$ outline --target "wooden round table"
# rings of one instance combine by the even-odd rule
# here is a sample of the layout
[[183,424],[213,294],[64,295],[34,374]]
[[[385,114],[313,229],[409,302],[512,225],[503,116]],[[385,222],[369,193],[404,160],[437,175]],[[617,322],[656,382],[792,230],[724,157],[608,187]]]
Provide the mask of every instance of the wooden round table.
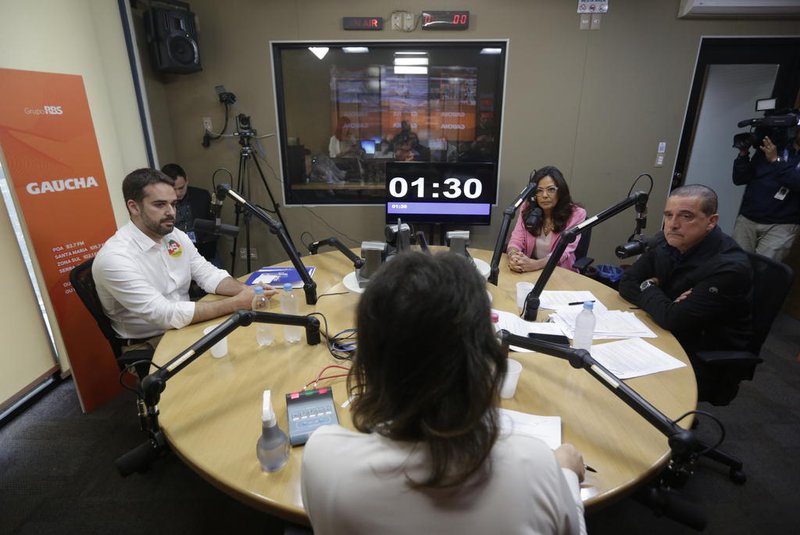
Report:
[[[208,351],[167,381],[160,403],[160,424],[173,451],[209,482],[240,501],[295,523],[308,524],[300,493],[301,447],[293,448],[287,466],[275,473],[263,473],[256,457],[256,443],[261,433],[261,402],[263,390],[270,389],[280,427],[288,430],[284,394],[298,391],[314,381],[325,366],[343,363],[334,359],[324,343],[309,347],[304,339],[293,345],[283,341],[282,326],[276,326],[276,340],[269,348],[256,345],[255,324],[235,330],[228,337],[228,356],[214,360]],[[583,453],[586,463],[598,471],[586,474],[582,495],[587,511],[607,505],[631,492],[660,471],[668,461],[670,453],[665,437],[585,371],[573,369],[566,361],[538,353],[514,353],[512,357],[521,362],[523,369],[514,398],[502,401],[502,407],[529,413],[562,417],[562,441],[572,443]],[[653,323],[643,311],[634,311],[659,337],[647,341],[688,365],[679,369],[627,380],[627,384],[668,417],[674,419],[697,406],[697,391],[694,375],[686,354],[673,336]],[[318,300],[313,307],[301,299],[300,313],[321,312],[328,322],[320,322],[330,335],[355,326],[355,310],[360,294],[349,292],[341,281],[354,270],[351,262],[338,251],[304,257],[305,266],[315,266]],[[631,305],[610,288],[577,273],[557,268],[545,290],[589,290],[610,309],[629,310]],[[166,363],[203,336],[203,329],[222,320],[218,319],[166,332],[153,358],[156,364]],[[519,313],[515,300],[517,281],[535,281],[540,273],[517,274],[509,271],[503,256],[497,286],[486,284],[493,299],[492,308]],[[344,377],[320,382],[318,386],[332,386],[340,423],[352,428],[349,410],[340,406],[348,398]],[[471,255],[488,262],[492,253],[488,251],[470,250]],[[279,312],[279,296],[271,300],[270,311]],[[690,416],[680,423],[688,428],[693,420]],[[547,311],[539,311],[539,321],[545,320]],[[335,452],[331,452],[331,462],[335,462]]]

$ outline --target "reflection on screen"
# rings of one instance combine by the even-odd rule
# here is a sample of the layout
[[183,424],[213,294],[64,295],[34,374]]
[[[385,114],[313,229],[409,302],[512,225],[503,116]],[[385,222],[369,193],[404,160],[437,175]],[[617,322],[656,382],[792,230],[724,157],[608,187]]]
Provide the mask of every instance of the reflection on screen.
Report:
[[375,140],[362,140],[360,143],[363,150],[367,155],[374,155],[375,151]]
[[[273,43],[281,150],[287,154],[283,157],[286,204],[382,203],[385,199],[386,165],[392,162],[425,162],[447,164],[468,162],[490,164],[492,173],[496,173],[499,156],[499,140],[507,43],[503,41],[471,42],[406,42],[366,41],[325,43],[329,50],[322,60],[308,51],[309,43]],[[318,155],[332,155],[332,166],[324,169],[312,163],[326,160]],[[332,151],[330,147],[351,147],[346,153]],[[493,187],[489,204],[496,203],[496,191]],[[350,47],[357,44],[360,53],[350,53]],[[352,183],[363,184],[363,188],[353,188]],[[300,140],[291,146],[287,139]]]

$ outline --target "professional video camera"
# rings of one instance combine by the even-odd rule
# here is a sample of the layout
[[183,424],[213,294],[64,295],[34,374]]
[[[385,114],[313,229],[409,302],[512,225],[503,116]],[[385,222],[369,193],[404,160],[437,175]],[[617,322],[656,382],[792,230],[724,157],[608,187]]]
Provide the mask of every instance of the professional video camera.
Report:
[[256,130],[252,128],[250,116],[241,113],[236,116],[237,130],[237,134],[240,136],[254,136],[257,134]]
[[751,127],[749,132],[736,134],[733,139],[733,147],[740,150],[752,147],[757,150],[762,144],[764,137],[769,137],[780,152],[795,139],[800,121],[800,111],[788,109],[775,110],[775,98],[772,99],[761,99],[756,102],[756,111],[764,111],[764,117],[748,119],[738,122],[738,127]]

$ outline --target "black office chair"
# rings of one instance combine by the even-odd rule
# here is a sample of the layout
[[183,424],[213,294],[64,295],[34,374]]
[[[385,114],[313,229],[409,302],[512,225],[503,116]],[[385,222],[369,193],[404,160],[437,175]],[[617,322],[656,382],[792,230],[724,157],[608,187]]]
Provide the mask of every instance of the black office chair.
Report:
[[586,275],[591,264],[593,263],[594,259],[587,256],[591,238],[591,228],[587,228],[580,236],[580,240],[574,252],[576,260],[575,260],[573,267],[578,273]]
[[147,375],[154,351],[150,349],[142,349],[130,351],[123,355],[122,350],[123,342],[117,335],[112,326],[109,318],[105,315],[97,293],[92,273],[93,258],[73,268],[70,274],[70,281],[77,294],[95,320],[98,326],[110,345],[115,359],[120,369],[125,371],[131,364],[138,363],[134,367],[140,379]]
[[768,335],[774,320],[782,307],[793,281],[793,272],[787,265],[755,253],[747,253],[753,269],[752,308],[752,336],[746,351],[716,350],[700,351],[693,355],[693,362],[698,370],[698,394],[700,401],[706,401],[717,406],[728,404],[737,396],[740,380],[752,380],[756,366],[764,360],[759,357],[761,348]]
[[[792,284],[793,278],[793,271],[786,265],[755,253],[747,253],[753,269],[752,308],[752,336],[747,350],[716,350],[700,351],[691,356],[698,378],[698,397],[700,401],[706,401],[716,406],[729,404],[735,397],[738,392],[740,380],[752,380],[756,366],[764,360],[758,356],[771,328],[773,322],[780,310]],[[729,477],[736,483],[742,484],[746,481],[742,461],[720,450],[715,448],[703,453],[707,457],[729,467]]]

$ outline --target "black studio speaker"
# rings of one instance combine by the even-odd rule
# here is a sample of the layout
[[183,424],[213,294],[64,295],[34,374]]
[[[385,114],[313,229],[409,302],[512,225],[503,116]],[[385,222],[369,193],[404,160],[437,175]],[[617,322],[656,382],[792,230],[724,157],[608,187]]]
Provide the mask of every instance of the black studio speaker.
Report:
[[146,13],[144,18],[153,67],[156,71],[183,74],[196,72],[202,70],[195,21],[195,14],[187,9],[181,9],[177,8],[159,7],[153,7]]

